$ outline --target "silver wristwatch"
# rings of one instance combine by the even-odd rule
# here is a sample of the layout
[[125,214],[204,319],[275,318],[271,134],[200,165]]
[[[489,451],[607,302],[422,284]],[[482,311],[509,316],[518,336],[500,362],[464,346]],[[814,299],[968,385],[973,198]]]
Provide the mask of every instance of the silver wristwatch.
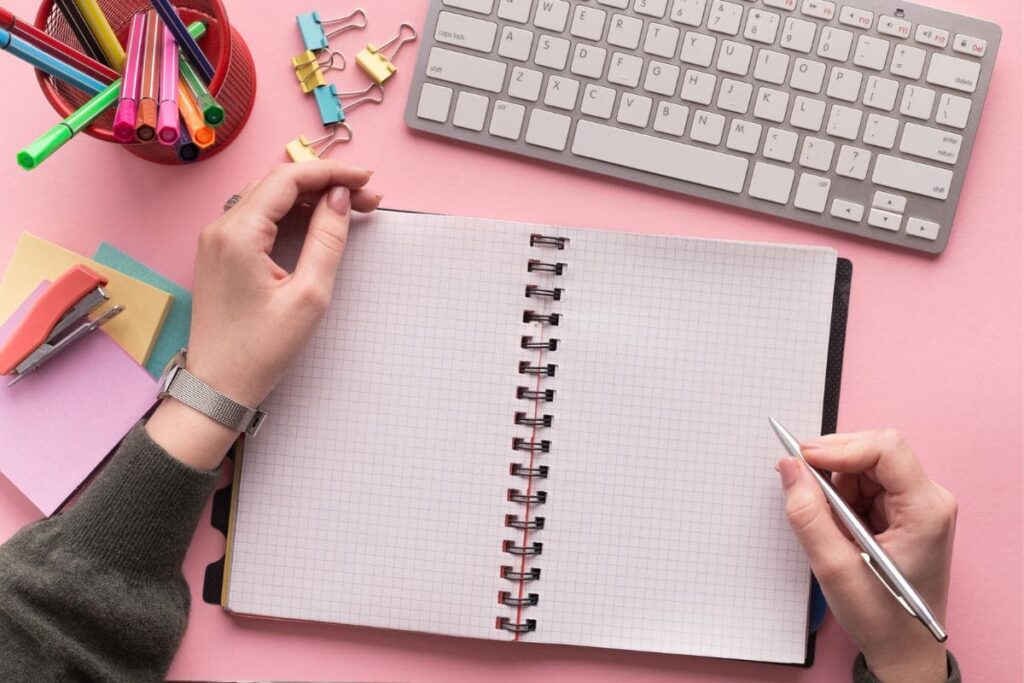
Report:
[[250,437],[256,437],[266,415],[262,410],[241,404],[221,394],[197,378],[185,369],[186,350],[182,349],[168,364],[161,380],[159,398],[163,399],[169,396],[223,425],[235,431],[243,432]]

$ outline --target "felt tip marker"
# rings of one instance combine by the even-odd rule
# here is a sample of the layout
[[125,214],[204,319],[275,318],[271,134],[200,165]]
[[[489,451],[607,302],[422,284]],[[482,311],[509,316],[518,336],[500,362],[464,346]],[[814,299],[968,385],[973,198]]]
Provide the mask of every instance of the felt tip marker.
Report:
[[122,143],[129,143],[135,139],[136,124],[142,65],[143,44],[146,22],[146,13],[140,12],[132,17],[130,27],[119,101],[113,124],[113,133],[116,140]]
[[102,91],[106,85],[76,68],[47,53],[30,43],[4,29],[0,29],[0,48],[32,65],[57,79],[68,83],[90,95],[94,95]]
[[159,110],[157,124],[157,137],[162,144],[173,147],[179,141],[180,133],[178,99],[178,67],[179,55],[177,43],[165,24],[162,31],[162,41],[163,45],[161,66],[159,104]]

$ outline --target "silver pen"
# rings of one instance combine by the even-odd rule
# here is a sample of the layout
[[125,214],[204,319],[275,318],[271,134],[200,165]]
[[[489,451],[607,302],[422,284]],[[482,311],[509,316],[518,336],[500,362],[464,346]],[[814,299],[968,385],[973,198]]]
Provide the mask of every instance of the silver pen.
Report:
[[797,440],[789,431],[774,418],[770,417],[770,423],[779,439],[791,456],[802,461],[820,486],[836,515],[861,548],[861,557],[878,579],[911,616],[916,617],[931,633],[938,642],[945,642],[948,636],[925,601],[913,587],[855,513],[824,476],[805,460]]

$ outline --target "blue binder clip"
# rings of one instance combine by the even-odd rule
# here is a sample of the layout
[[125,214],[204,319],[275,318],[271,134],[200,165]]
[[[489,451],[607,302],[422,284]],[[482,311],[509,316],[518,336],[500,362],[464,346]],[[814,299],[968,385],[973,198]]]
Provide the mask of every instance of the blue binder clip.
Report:
[[[375,83],[371,83],[362,91],[338,92],[334,83],[315,88],[313,92],[322,122],[325,127],[346,122],[346,112],[365,103],[380,104],[384,97],[383,87]],[[343,106],[342,97],[363,96],[347,104]]]
[[[300,14],[296,16],[300,33],[306,49],[314,52],[328,47],[328,41],[332,36],[337,35],[347,30],[365,28],[367,24],[366,12],[362,8],[358,8],[347,16],[331,19],[323,20],[317,11]],[[324,28],[336,24],[343,24],[327,32]]]

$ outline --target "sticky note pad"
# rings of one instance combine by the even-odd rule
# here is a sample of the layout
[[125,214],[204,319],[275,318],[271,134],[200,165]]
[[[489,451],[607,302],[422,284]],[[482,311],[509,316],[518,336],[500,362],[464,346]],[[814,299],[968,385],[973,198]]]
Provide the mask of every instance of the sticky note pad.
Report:
[[173,298],[162,328],[145,368],[154,377],[160,377],[166,365],[180,349],[186,347],[189,336],[192,304],[192,296],[189,291],[137,261],[115,247],[104,242],[99,247],[93,257],[96,262],[115,269],[131,277],[171,294]]
[[[87,335],[37,370],[27,375],[14,386],[7,386],[8,377],[0,377],[0,432],[3,436],[3,446],[0,450],[0,471],[45,515],[50,516],[68,499],[156,400],[158,383],[103,331],[104,327]],[[5,341],[48,284],[43,283],[27,296],[26,300],[0,328],[0,342]]]
[[7,319],[35,289],[42,280],[53,281],[72,265],[83,264],[95,269],[110,280],[105,289],[110,297],[110,304],[120,304],[126,308],[123,312],[104,326],[104,330],[140,364],[145,365],[149,358],[171,304],[171,295],[166,292],[30,234],[22,233],[15,248],[14,253],[0,283],[0,320]]

